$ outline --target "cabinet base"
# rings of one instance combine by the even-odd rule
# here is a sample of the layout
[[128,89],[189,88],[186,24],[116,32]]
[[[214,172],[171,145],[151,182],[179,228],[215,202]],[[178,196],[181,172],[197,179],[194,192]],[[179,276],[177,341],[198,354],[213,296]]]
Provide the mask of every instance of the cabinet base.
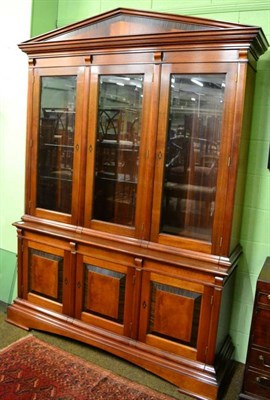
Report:
[[14,303],[8,307],[7,316],[7,322],[24,329],[33,329],[40,330],[60,335],[83,342],[109,352],[141,367],[177,386],[179,391],[200,400],[217,400],[223,390],[232,369],[231,367],[233,363],[230,359],[233,352],[233,347],[230,337],[227,338],[218,357],[215,367],[181,357],[152,347],[140,342],[86,324],[81,321],[37,307],[27,301],[20,299],[16,299]]

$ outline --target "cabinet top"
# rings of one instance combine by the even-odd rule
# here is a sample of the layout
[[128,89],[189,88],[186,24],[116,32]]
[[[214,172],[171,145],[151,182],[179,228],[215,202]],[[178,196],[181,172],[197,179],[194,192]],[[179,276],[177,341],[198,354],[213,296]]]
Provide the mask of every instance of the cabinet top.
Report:
[[80,21],[35,37],[20,44],[19,47],[30,56],[43,55],[49,53],[81,52],[118,48],[135,48],[144,49],[156,47],[161,49],[168,46],[186,49],[200,45],[200,50],[207,49],[236,49],[250,51],[256,60],[268,49],[268,43],[261,28],[254,26],[243,25],[181,15],[143,11],[121,8],[114,10]]

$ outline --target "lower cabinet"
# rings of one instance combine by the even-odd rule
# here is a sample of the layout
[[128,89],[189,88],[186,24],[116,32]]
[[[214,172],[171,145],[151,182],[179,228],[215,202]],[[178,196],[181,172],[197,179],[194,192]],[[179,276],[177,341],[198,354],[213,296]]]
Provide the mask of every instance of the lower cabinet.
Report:
[[270,398],[270,257],[268,257],[265,262],[259,275],[257,282],[256,292],[252,320],[246,364],[242,390],[239,399],[257,399],[266,400]]
[[[173,262],[157,257],[157,253],[141,252],[135,247],[127,247],[124,251],[116,246],[108,247],[76,240],[76,237],[59,238],[56,234],[48,236],[25,230],[19,234],[19,247],[23,250],[18,254],[19,279],[18,283],[19,293],[18,297],[8,310],[8,321],[27,329],[34,328],[66,336],[98,347],[130,361],[164,378],[177,386],[181,392],[203,399],[217,399],[221,381],[217,371],[225,368],[224,357],[230,358],[233,346],[226,336],[227,332],[219,329],[220,321],[225,322],[221,313],[226,284],[212,273],[201,268],[183,265],[177,260]],[[224,344],[225,352],[220,348],[222,363],[218,362],[217,347],[221,340]]]

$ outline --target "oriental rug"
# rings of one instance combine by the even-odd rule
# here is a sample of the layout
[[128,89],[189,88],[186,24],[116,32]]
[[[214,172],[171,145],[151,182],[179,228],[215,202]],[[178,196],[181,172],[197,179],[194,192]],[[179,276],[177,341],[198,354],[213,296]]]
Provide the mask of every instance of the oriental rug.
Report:
[[173,400],[172,398],[124,378],[116,376],[109,371],[103,369],[42,341],[31,335],[19,340],[0,351],[0,400],[86,400],[90,399],[97,400]]

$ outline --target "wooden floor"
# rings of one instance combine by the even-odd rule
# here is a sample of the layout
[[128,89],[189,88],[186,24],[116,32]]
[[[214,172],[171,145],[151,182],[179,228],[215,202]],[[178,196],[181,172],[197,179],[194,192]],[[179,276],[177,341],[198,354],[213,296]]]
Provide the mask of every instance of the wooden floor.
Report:
[[[118,375],[125,377],[132,380],[173,397],[179,400],[195,400],[177,392],[177,388],[173,385],[150,373],[121,359],[87,345],[72,340],[41,332],[35,331],[25,331],[5,322],[7,305],[0,301],[0,348],[4,348],[15,341],[31,333],[38,338],[89,361],[113,372]],[[236,368],[228,389],[226,393],[221,400],[237,400],[241,387],[244,365],[236,362]]]

